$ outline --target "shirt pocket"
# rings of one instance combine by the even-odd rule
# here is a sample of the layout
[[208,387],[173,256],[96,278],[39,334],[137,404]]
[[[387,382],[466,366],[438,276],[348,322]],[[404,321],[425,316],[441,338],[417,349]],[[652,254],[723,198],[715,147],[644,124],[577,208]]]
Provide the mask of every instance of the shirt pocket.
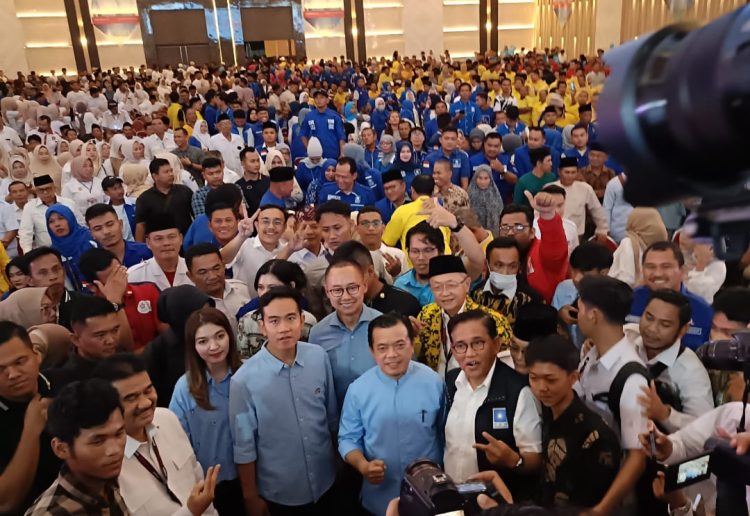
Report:
[[439,412],[437,408],[426,407],[419,410],[417,414],[419,424],[428,429],[434,427],[438,418]]

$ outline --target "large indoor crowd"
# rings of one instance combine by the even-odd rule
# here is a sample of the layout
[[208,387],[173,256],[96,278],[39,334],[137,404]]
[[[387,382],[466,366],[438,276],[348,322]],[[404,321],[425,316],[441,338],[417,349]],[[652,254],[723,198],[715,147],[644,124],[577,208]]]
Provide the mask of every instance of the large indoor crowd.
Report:
[[[482,507],[538,506],[539,514],[711,515],[716,502],[716,482],[710,479],[682,489],[670,489],[655,462],[676,463],[703,451],[703,442],[722,428],[734,435],[745,385],[742,374],[707,370],[695,351],[711,340],[730,338],[750,324],[750,255],[726,264],[710,246],[683,228],[691,200],[658,207],[633,207],[623,196],[628,172],[597,138],[599,97],[610,71],[598,55],[569,58],[558,48],[509,55],[488,53],[464,60],[428,54],[352,61],[257,58],[240,67],[190,65],[0,75],[0,458],[0,513],[36,515],[396,515],[404,470],[417,459],[430,459],[457,483],[481,482],[492,496],[469,501]],[[743,450],[745,433],[730,441]]]

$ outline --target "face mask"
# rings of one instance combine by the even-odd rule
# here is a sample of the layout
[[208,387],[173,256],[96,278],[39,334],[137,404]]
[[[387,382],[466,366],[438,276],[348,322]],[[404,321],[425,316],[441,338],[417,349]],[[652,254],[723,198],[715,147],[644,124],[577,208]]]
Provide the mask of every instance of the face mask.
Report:
[[490,272],[489,278],[491,286],[497,290],[502,292],[503,291],[515,289],[517,285],[517,277],[514,275],[503,274],[496,272]]

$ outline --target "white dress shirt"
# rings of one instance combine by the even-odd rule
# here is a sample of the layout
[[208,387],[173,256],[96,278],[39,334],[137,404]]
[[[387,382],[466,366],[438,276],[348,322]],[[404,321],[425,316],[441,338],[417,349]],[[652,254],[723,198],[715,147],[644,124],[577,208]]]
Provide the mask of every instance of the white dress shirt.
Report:
[[[51,245],[51,240],[47,228],[46,213],[48,206],[43,204],[39,198],[29,200],[24,207],[19,228],[19,242],[22,248],[25,252],[38,247]],[[85,220],[73,201],[67,198],[57,196],[55,203],[65,205],[72,210],[78,223],[85,226]]]
[[619,370],[628,362],[638,362],[643,364],[643,360],[639,356],[633,343],[629,341],[625,336],[600,357],[595,345],[584,357],[581,366],[582,373],[579,380],[574,387],[579,396],[589,407],[600,415],[605,421],[620,437],[621,445],[624,450],[641,449],[639,435],[647,432],[647,418],[643,415],[641,406],[638,399],[642,394],[641,388],[648,386],[646,378],[639,374],[633,374],[625,382],[619,404],[621,424],[617,426],[607,404],[602,401],[594,401],[593,396],[608,392],[613,381]]
[[[493,363],[488,375],[476,389],[472,389],[463,371],[459,373],[456,382],[456,392],[447,419],[445,429],[445,449],[444,458],[445,472],[457,482],[463,482],[478,472],[477,451],[471,446],[476,443],[475,428],[476,413],[487,398],[496,363]],[[516,444],[520,451],[526,453],[540,453],[542,449],[542,431],[541,408],[531,392],[530,387],[525,387],[521,392],[517,401],[513,421],[513,433]]]
[[6,125],[0,131],[0,141],[4,145],[7,152],[13,151],[15,147],[21,147],[23,144],[16,130]]
[[145,147],[145,157],[152,160],[154,156],[159,153],[170,152],[177,148],[174,138],[171,132],[167,131],[161,139],[155,133],[142,140]]
[[224,161],[226,167],[232,170],[242,170],[242,165],[239,157],[240,151],[246,146],[241,136],[231,132],[229,141],[222,133],[213,135],[210,139],[210,150],[215,150],[220,152]]
[[[636,277],[634,249],[631,241],[629,237],[624,237],[613,254],[613,262],[608,273],[608,276],[618,279],[626,283],[633,288],[634,288],[641,278],[640,275]],[[642,250],[639,251],[638,262],[642,261]]]
[[263,245],[257,236],[248,239],[243,243],[234,261],[230,264],[233,270],[235,278],[241,280],[247,285],[249,293],[251,297],[256,297],[257,293],[254,287],[255,278],[259,269],[265,262],[274,258],[282,249],[286,245],[286,241],[280,240],[272,251],[268,251]]
[[400,249],[388,246],[382,243],[379,249],[375,251],[370,251],[374,261],[378,260],[382,261],[384,269],[384,280],[390,285],[392,285],[395,278],[385,269],[386,260],[383,254],[387,254],[399,261],[401,265],[401,269],[399,275],[404,273],[411,267],[409,267],[405,253]]
[[[147,430],[148,442],[142,443],[127,435],[124,460],[118,480],[121,494],[130,514],[134,516],[169,515],[191,515],[186,505],[193,487],[198,482],[204,479],[203,469],[197,460],[190,442],[176,415],[165,408],[156,407],[153,421]],[[182,502],[181,506],[174,502],[167,493],[165,486],[153,476],[135,456],[137,450],[160,474],[160,467],[152,443],[156,443],[163,465],[167,472],[167,484],[176,497]],[[203,515],[214,515],[219,514],[211,504]]]
[[241,307],[250,301],[250,296],[248,286],[242,281],[235,279],[226,279],[223,298],[212,297],[215,303],[215,307],[226,315],[229,321],[235,336],[238,336],[238,323],[237,314]]
[[53,133],[46,133],[42,132],[37,129],[26,132],[27,142],[30,135],[35,134],[39,136],[42,140],[42,144],[46,146],[51,154],[55,155],[58,144],[61,138],[57,135]]
[[688,277],[685,283],[686,288],[691,292],[703,298],[707,303],[712,304],[715,295],[723,284],[726,278],[726,265],[722,260],[714,259],[711,263],[706,266],[703,271],[697,271],[694,269],[688,271]]
[[[12,231],[18,230],[20,221],[19,221],[17,213],[17,207],[14,203],[10,204],[0,201],[0,236]],[[14,238],[6,248],[6,252],[11,259],[18,255],[17,246],[17,238]]]
[[71,199],[75,204],[81,213],[85,213],[88,208],[95,204],[108,202],[109,198],[104,192],[102,188],[102,179],[93,176],[92,181],[86,183],[82,182],[74,177],[71,177],[62,188],[62,196]]
[[184,258],[179,256],[173,284],[170,284],[164,272],[155,260],[157,259],[153,257],[149,259],[132,266],[127,270],[129,283],[152,282],[162,291],[173,286],[188,285],[194,285],[187,275],[188,270]]
[[564,218],[571,220],[576,226],[578,230],[578,236],[582,236],[585,230],[586,212],[590,212],[592,218],[596,226],[596,234],[607,234],[609,230],[609,225],[605,212],[592,187],[587,183],[583,181],[574,181],[570,186],[563,186],[559,180],[552,183],[565,189],[566,193],[565,199]]
[[674,432],[684,427],[698,417],[714,408],[710,379],[706,370],[699,358],[690,348],[684,348],[681,354],[679,340],[653,358],[648,360],[638,324],[628,323],[624,327],[628,339],[633,342],[639,355],[649,368],[659,362],[667,367],[657,378],[668,385],[678,395],[682,405],[682,412],[672,407],[669,416],[666,420],[659,422],[670,432]]
[[323,256],[325,252],[325,248],[321,244],[319,253],[317,255],[308,249],[304,248],[291,254],[288,261],[299,264],[303,268],[312,262],[319,257]]

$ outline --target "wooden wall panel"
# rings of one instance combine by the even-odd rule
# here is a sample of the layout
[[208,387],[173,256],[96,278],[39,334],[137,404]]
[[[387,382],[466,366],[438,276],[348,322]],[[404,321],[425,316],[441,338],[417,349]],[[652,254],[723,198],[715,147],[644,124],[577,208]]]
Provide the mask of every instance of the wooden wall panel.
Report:
[[559,47],[564,48],[569,59],[576,57],[581,53],[589,55],[595,51],[594,43],[596,11],[596,0],[574,0],[571,5],[572,13],[565,25],[561,26],[553,9],[553,0],[540,0],[537,4],[537,17],[534,34],[533,45],[540,50],[549,47]]

